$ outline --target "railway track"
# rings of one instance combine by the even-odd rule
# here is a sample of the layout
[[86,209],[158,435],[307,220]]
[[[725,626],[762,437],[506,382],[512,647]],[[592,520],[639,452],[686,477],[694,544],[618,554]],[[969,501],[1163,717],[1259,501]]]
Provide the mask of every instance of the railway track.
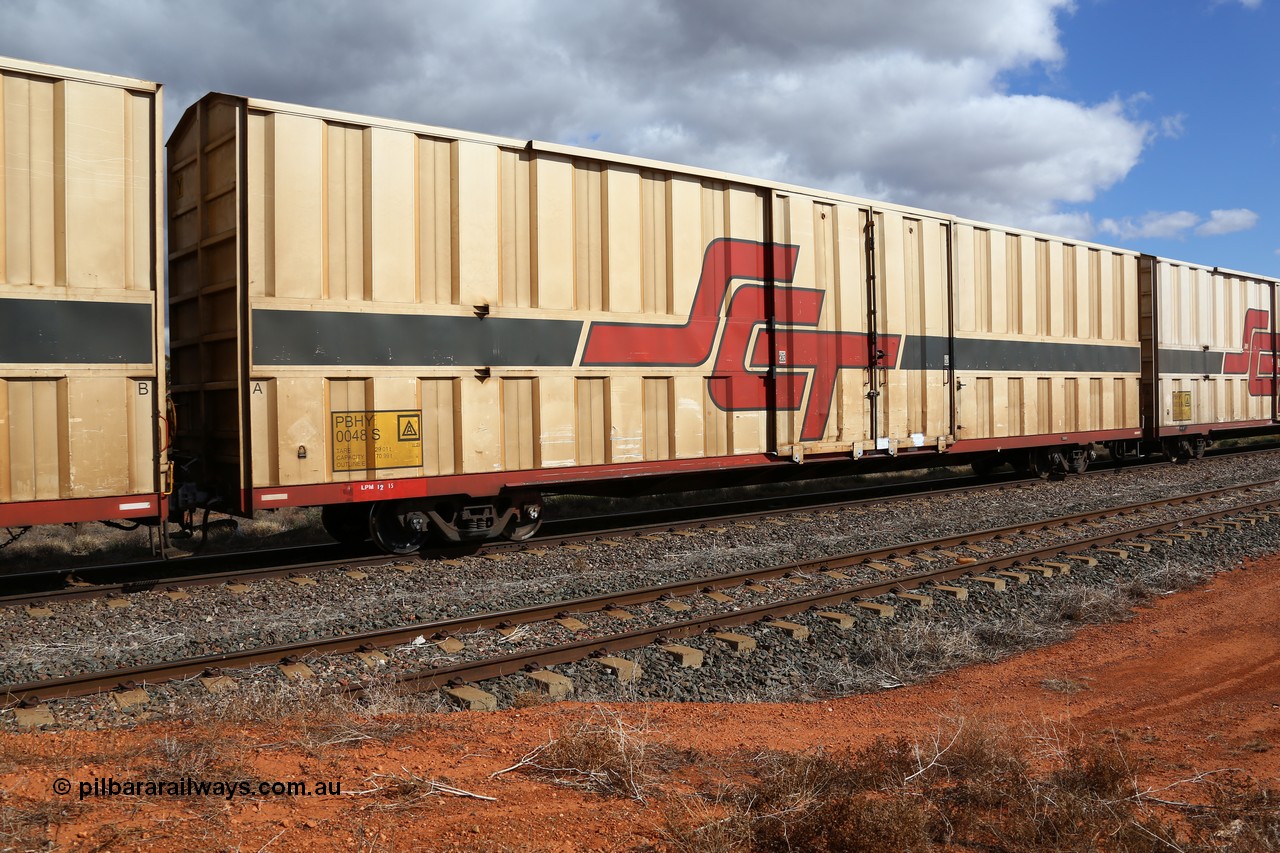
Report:
[[[612,536],[635,536],[708,527],[789,512],[816,512],[928,495],[944,495],[1039,482],[1038,478],[1011,473],[992,477],[958,476],[941,480],[911,481],[847,490],[737,500],[689,506],[569,518],[545,524],[543,534],[522,543],[500,542],[433,549],[430,553],[403,557],[370,552],[368,548],[332,544],[214,555],[199,555],[182,559],[36,571],[0,576],[0,606],[39,606],[55,602],[129,595],[143,592],[286,578],[342,569],[359,569],[408,563],[421,564],[479,554],[497,554],[558,546]],[[1275,446],[1245,447],[1221,449],[1214,455],[1225,456],[1276,452]],[[1092,468],[1084,476],[1102,476],[1121,467],[1164,462],[1146,460],[1122,464],[1108,463]]]
[[[105,690],[145,691],[145,685],[196,677],[212,684],[228,679],[225,670],[256,666],[279,666],[288,675],[307,677],[307,662],[319,656],[357,653],[374,659],[404,643],[439,645],[468,659],[398,673],[394,680],[404,690],[426,690],[526,671],[546,672],[546,667],[602,654],[623,678],[635,675],[617,653],[657,643],[674,655],[683,653],[673,640],[767,620],[787,631],[779,619],[801,612],[850,604],[884,616],[896,605],[871,600],[891,594],[910,606],[927,606],[932,595],[964,595],[963,583],[1027,583],[1032,574],[1049,577],[1070,572],[1072,563],[1096,560],[1086,553],[1122,542],[1146,550],[1161,542],[1280,518],[1277,479],[1236,487],[902,545],[714,576],[536,606],[286,645],[279,645],[1,687],[6,704],[36,705],[41,701],[86,695]],[[510,636],[524,627],[554,621],[571,639],[498,654],[482,648],[471,653],[457,637],[485,631]],[[671,618],[647,618],[643,627],[624,630],[635,614],[628,610],[648,607]],[[606,618],[593,632],[587,622],[594,613]],[[822,611],[830,619],[853,620],[852,614]],[[334,689],[360,691],[359,683]]]
[[701,528],[735,520],[795,511],[809,511],[932,494],[960,493],[1013,484],[1038,482],[1038,478],[1008,474],[995,477],[960,476],[794,495],[739,499],[694,505],[573,517],[547,522],[539,535],[522,542],[503,541],[434,548],[417,555],[393,556],[366,547],[329,544],[186,557],[178,560],[157,560],[84,567],[73,567],[0,575],[0,607],[131,594],[156,590],[252,581],[309,574],[342,567],[360,568],[409,563],[422,564],[480,554],[510,553],[594,539],[603,536],[641,535],[658,531]]

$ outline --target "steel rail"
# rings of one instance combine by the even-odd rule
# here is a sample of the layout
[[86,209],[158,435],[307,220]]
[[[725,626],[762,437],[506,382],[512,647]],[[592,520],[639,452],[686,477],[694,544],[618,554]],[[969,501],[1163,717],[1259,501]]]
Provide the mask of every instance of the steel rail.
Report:
[[[28,588],[23,592],[0,596],[0,608],[133,594],[161,589],[165,590],[297,576],[344,568],[374,568],[413,561],[429,565],[434,561],[478,554],[501,553],[594,540],[611,536],[632,536],[683,529],[704,528],[772,515],[811,513],[916,497],[968,493],[1038,482],[1038,477],[1009,477],[992,482],[991,478],[956,477],[939,480],[895,484],[887,495],[883,486],[844,492],[827,492],[803,496],[778,496],[705,504],[691,511],[737,507],[736,511],[726,514],[689,518],[690,508],[652,510],[565,519],[547,524],[552,531],[521,543],[497,542],[435,549],[428,555],[365,554],[358,546],[318,545],[212,555],[199,555],[178,560],[50,570],[0,576],[0,588]],[[243,560],[268,560],[263,565],[192,574],[172,574],[176,567]],[[285,564],[275,563],[272,557],[280,553],[325,551],[342,551],[344,557]],[[1269,452],[1276,448],[1268,447],[1261,450],[1234,448],[1218,452],[1222,455]],[[818,503],[804,503],[801,498],[827,498],[834,494],[846,494],[844,498]],[[1106,474],[1116,467],[1091,467],[1085,476]],[[573,528],[599,521],[615,526]],[[965,484],[931,488],[935,484],[961,481]],[[1125,462],[1124,467],[1161,462]],[[617,527],[618,520],[634,523]],[[860,496],[866,491],[876,491],[876,495]],[[123,574],[124,580],[110,579]]]
[[[87,695],[131,683],[153,683],[193,677],[214,668],[278,664],[287,659],[320,654],[341,654],[397,645],[429,634],[435,640],[454,634],[547,620],[571,612],[592,612],[737,586],[745,582],[840,568],[897,556],[998,539],[1029,532],[1136,513],[1143,510],[1192,503],[1233,492],[1243,492],[1280,482],[1270,480],[1107,510],[1101,510],[878,549],[663,584],[625,592],[600,595],[511,610],[420,623],[331,638],[195,657],[159,664],[125,668],[0,687],[3,704]],[[842,590],[701,618],[716,621],[758,612],[784,614],[816,604],[863,598],[898,589],[909,589],[928,582],[983,573],[1141,536],[1280,505],[1280,496],[1191,516],[1051,545],[1037,549],[846,588]],[[457,664],[429,682],[436,685],[457,676]],[[601,648],[613,648],[619,640],[600,640]],[[674,637],[678,622],[663,627]],[[583,641],[569,646],[577,649],[598,641]],[[654,630],[634,633],[657,637]],[[514,655],[511,659],[523,658],[528,665],[528,655]],[[714,624],[744,624],[734,621]]]
[[[480,554],[515,552],[606,537],[713,526],[737,520],[786,513],[803,513],[884,500],[976,491],[972,477],[955,477],[940,482],[965,481],[965,485],[933,489],[924,481],[916,489],[895,494],[827,501],[833,491],[815,495],[826,502],[805,503],[783,497],[757,498],[673,509],[648,510],[564,519],[546,524],[551,531],[521,542],[501,541],[433,548],[430,552],[410,555],[370,554],[356,546],[329,544],[210,555],[198,555],[178,560],[162,560],[0,575],[0,588],[25,590],[0,596],[0,607],[133,594],[160,589],[193,587],[315,573],[335,568],[375,567],[407,562],[425,563]],[[338,550],[346,549],[347,557],[282,564],[270,558],[299,551]],[[267,563],[217,571],[174,574],[198,562],[202,566],[246,559]],[[702,515],[698,510],[723,510],[734,505],[752,508],[728,514]],[[985,489],[1037,480],[1011,479],[982,484]]]
[[[1205,523],[1218,518],[1280,506],[1280,499],[1269,499],[1250,506],[1215,511],[1190,519],[1165,522],[980,561],[976,563],[915,573],[888,580],[854,585],[838,591],[808,595],[731,611],[683,620],[615,635],[519,652],[500,657],[461,663],[403,674],[395,680],[402,688],[419,692],[468,681],[480,681],[553,665],[579,661],[596,654],[613,654],[675,639],[691,637],[717,629],[743,626],[766,619],[791,615],[818,607],[839,605],[854,599],[870,599],[889,593],[916,589],[922,586],[1022,566],[1143,536],[1172,531],[1184,526]],[[359,694],[364,688],[352,685],[340,692]]]

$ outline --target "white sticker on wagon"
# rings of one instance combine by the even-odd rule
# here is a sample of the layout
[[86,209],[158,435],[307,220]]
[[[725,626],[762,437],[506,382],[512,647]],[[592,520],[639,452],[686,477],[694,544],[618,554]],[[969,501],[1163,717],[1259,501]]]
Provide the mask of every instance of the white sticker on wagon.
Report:
[[289,497],[287,493],[278,493],[274,494],[265,494],[260,496],[260,501],[278,501],[285,500]]
[[145,509],[149,509],[152,507],[152,503],[148,501],[144,502],[126,503],[119,504],[119,510],[124,511]]

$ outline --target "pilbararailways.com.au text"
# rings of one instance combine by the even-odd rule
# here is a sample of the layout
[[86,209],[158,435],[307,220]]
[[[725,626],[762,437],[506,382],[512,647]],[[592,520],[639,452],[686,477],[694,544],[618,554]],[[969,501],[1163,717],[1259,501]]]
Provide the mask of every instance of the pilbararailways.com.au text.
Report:
[[[332,780],[257,781],[240,779],[206,780],[187,777],[178,779],[129,778],[124,780],[109,777],[77,782],[78,799],[125,797],[220,797],[230,801],[237,797],[270,797],[277,796],[300,797],[341,795],[342,781]],[[54,793],[64,796],[73,792],[72,782],[65,778],[57,778],[53,784]]]

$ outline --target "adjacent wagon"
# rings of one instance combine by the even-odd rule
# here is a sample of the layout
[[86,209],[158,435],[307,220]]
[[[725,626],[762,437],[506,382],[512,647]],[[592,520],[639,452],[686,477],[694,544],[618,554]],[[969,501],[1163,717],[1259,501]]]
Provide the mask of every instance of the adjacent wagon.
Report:
[[164,514],[165,469],[163,307],[159,300],[163,285],[160,87],[154,83],[0,58],[0,527],[106,519],[158,519]]
[[1143,407],[1150,446],[1159,446],[1173,459],[1201,457],[1207,444],[1215,437],[1270,430],[1277,421],[1275,307],[1277,279],[1145,255],[1139,266],[1143,301],[1144,386]]

